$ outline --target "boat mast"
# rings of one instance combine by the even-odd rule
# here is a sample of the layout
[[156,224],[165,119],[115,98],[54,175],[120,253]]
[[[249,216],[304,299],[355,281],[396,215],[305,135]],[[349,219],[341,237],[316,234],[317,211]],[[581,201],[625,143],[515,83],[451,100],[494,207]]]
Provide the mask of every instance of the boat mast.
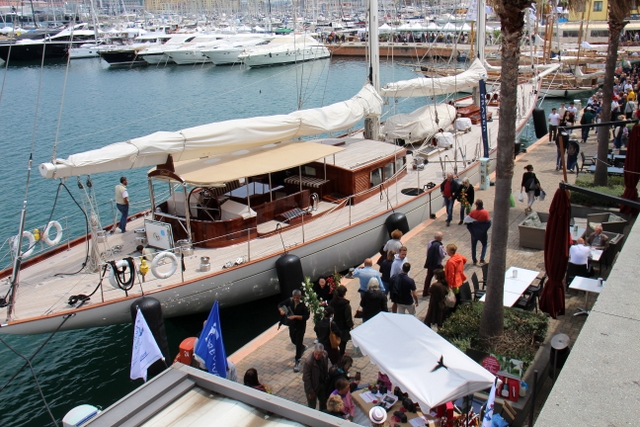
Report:
[[[379,68],[379,50],[378,27],[378,0],[369,0],[369,41],[368,45],[369,51],[369,73],[368,80],[373,86],[378,94],[380,89]],[[376,117],[365,118],[364,135],[366,139],[378,139],[379,133],[379,119],[376,115]]]

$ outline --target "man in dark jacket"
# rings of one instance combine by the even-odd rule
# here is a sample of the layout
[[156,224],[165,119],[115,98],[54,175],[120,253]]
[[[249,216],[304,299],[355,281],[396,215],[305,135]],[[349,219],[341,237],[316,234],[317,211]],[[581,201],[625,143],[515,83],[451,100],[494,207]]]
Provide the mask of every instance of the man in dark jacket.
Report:
[[449,173],[446,178],[442,183],[440,187],[441,192],[443,196],[447,214],[446,225],[449,226],[452,220],[453,210],[453,206],[458,196],[460,185],[458,182],[453,179],[453,174]]
[[428,293],[435,270],[439,268],[442,269],[443,267],[442,263],[446,255],[446,252],[442,244],[443,234],[442,232],[436,232],[433,239],[427,244],[426,259],[424,267],[427,269],[427,274],[425,280],[423,291],[423,298],[427,298]]
[[304,335],[306,327],[306,322],[310,315],[308,308],[302,301],[302,295],[300,289],[295,289],[292,293],[292,297],[281,302],[278,306],[280,315],[286,317],[291,341],[296,347],[294,372],[300,372],[300,360],[304,351],[306,348],[303,344]]
[[398,276],[397,281],[398,299],[397,303],[398,307],[397,309],[399,314],[403,314],[407,312],[410,314],[415,315],[418,304],[418,298],[417,296],[415,282],[408,274],[411,268],[410,263],[404,263],[402,267],[402,272]]
[[471,236],[472,260],[474,265],[477,264],[476,251],[478,240],[482,246],[480,261],[480,265],[485,264],[485,260],[488,237],[488,231],[491,225],[489,212],[484,209],[482,200],[478,199],[475,203],[476,209],[470,212],[469,216],[472,221],[466,224]]
[[303,382],[305,393],[309,407],[315,409],[318,401],[320,411],[325,411],[328,397],[325,387],[328,377],[328,355],[322,344],[319,343],[314,346],[314,351],[305,360],[303,366]]

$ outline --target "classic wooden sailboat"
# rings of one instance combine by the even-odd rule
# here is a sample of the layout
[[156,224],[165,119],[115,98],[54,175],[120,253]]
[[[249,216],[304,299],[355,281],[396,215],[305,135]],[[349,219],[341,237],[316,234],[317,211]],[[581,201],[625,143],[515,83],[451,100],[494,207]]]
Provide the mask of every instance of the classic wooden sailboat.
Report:
[[[42,176],[54,179],[142,167],[152,168],[148,174],[153,209],[130,217],[127,228],[136,232],[110,234],[112,227],[103,227],[95,212],[87,212],[91,233],[62,246],[56,246],[48,226],[43,233],[56,247],[31,259],[22,249],[23,226],[14,246],[16,256],[13,268],[0,272],[0,292],[9,296],[0,309],[0,333],[26,334],[113,324],[130,321],[129,306],[142,295],[158,298],[167,317],[209,310],[216,299],[223,307],[258,299],[282,292],[275,263],[285,254],[298,256],[303,273],[312,279],[357,265],[379,248],[394,227],[403,227],[402,222],[388,223],[404,216],[407,229],[413,228],[441,207],[440,192],[422,188],[440,169],[435,162],[423,168],[413,168],[414,160],[404,147],[358,136],[304,140],[300,138],[350,129],[364,118],[378,120],[382,103],[374,84],[379,80],[374,71],[368,84],[352,99],[322,108],[298,111],[291,114],[214,123],[175,132],[160,132],[39,165]],[[517,130],[522,130],[536,103],[539,84],[525,81],[521,86]],[[479,124],[462,133],[436,118],[437,125],[453,132],[459,147],[474,151],[482,137]],[[480,179],[478,162],[471,156],[455,168],[476,184]],[[158,252],[149,256],[152,271],[144,275],[142,256],[135,249],[144,240]],[[64,272],[76,269],[88,258],[87,267],[72,277],[54,275],[52,264]],[[398,97],[411,82],[385,88]],[[498,122],[487,123],[489,138],[495,140]],[[472,106],[470,97],[450,107],[460,109]],[[155,198],[163,186],[169,188],[169,198]],[[497,116],[499,101],[489,104],[489,112]],[[373,15],[371,25],[377,27],[377,17]],[[388,130],[387,138],[394,138],[393,130]]]

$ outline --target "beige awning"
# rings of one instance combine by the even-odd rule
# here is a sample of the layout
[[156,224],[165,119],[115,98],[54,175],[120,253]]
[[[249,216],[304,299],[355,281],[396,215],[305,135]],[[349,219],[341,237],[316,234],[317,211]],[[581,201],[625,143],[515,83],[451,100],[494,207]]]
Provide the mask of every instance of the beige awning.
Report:
[[311,142],[290,141],[290,142],[274,144],[203,159],[198,159],[175,163],[175,174],[181,177],[189,186],[213,186],[243,178],[266,174],[283,170],[302,165],[318,160],[344,150],[345,148]]

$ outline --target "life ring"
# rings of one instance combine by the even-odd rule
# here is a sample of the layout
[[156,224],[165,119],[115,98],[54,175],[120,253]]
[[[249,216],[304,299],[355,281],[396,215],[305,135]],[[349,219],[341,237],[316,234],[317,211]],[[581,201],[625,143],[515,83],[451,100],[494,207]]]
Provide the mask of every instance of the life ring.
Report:
[[[34,236],[31,232],[27,231],[23,231],[22,236],[27,238],[29,242],[29,246],[28,250],[22,253],[22,258],[28,258],[33,252],[35,248],[36,241]],[[13,236],[13,242],[12,246],[13,252],[17,255],[19,255],[21,249],[18,245],[19,240],[18,236]]]
[[[117,278],[116,277],[116,273],[113,267],[110,263],[109,274],[109,281],[112,286],[116,289],[120,289]],[[126,267],[128,267],[128,263],[126,260],[122,259],[123,260],[116,261],[115,264],[116,268],[121,271],[124,272]]]
[[[46,226],[42,234],[42,239],[46,244],[50,246],[54,246],[61,242],[62,236],[62,227],[59,222],[54,220],[49,222]],[[50,239],[50,232],[52,228],[56,230],[56,235],[55,239]]]
[[[151,263],[151,271],[154,276],[159,279],[165,279],[170,277],[176,272],[179,262],[178,258],[173,252],[163,251],[154,257]],[[167,272],[163,273],[159,272],[158,268],[160,261],[165,260],[163,259],[168,258],[171,262],[171,267]]]

